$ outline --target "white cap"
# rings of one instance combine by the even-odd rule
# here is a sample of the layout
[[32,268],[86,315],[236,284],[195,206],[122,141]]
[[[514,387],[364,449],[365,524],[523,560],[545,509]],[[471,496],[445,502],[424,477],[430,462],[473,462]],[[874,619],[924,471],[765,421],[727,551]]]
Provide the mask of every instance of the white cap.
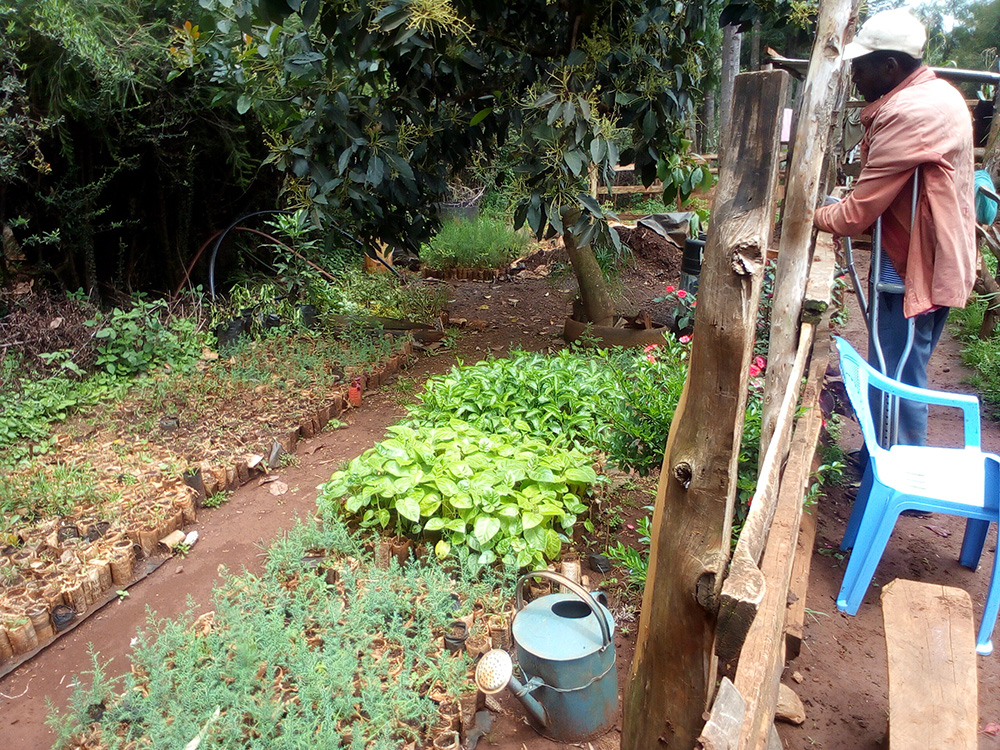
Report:
[[916,59],[922,58],[927,36],[925,28],[919,20],[902,7],[877,13],[864,22],[852,42],[846,45],[843,55],[843,60],[851,60],[878,51],[894,51],[906,54]]

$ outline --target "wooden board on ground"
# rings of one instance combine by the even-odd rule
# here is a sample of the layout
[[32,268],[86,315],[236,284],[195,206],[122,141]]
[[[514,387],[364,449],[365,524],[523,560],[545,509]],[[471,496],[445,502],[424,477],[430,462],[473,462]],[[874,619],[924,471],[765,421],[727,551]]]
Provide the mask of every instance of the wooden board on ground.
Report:
[[890,716],[889,726],[891,750],[945,748],[952,750],[975,750],[977,746],[978,703],[977,692],[977,669],[972,604],[968,592],[953,587],[896,578],[883,588],[881,597],[888,655]]

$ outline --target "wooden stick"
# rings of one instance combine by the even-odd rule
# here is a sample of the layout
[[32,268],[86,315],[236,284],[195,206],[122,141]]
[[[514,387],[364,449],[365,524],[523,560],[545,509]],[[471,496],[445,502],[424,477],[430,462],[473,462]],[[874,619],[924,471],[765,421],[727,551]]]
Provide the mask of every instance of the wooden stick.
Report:
[[784,393],[790,376],[793,353],[800,338],[798,330],[806,282],[808,275],[813,234],[813,219],[822,183],[822,174],[837,93],[844,70],[841,52],[848,40],[848,30],[857,13],[857,0],[827,0],[820,4],[816,38],[802,95],[782,222],[776,273],[761,433],[761,451],[763,455],[774,431],[780,410],[780,395]]

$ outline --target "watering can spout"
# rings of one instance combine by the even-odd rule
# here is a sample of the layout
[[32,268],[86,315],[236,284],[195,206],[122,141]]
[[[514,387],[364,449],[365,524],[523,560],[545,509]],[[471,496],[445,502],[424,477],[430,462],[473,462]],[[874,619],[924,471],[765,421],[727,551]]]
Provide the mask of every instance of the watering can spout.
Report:
[[513,676],[513,665],[510,655],[505,651],[495,648],[482,656],[475,672],[475,681],[480,690],[487,694],[495,694],[507,687],[527,710],[536,724],[544,728],[548,726],[548,719],[544,707],[529,693],[544,684],[540,678],[536,677],[523,684]]
[[543,728],[548,727],[548,719],[544,707],[529,693],[543,683],[539,678],[532,678],[528,683],[523,684],[512,675],[507,686],[510,691],[521,703],[529,713],[536,724]]

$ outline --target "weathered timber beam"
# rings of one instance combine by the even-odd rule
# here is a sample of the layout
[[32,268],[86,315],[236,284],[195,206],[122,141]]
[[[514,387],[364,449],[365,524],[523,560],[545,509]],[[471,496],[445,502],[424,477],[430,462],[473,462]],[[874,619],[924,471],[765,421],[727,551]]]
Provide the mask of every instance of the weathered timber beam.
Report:
[[729,551],[729,536],[736,491],[738,454],[747,396],[748,375],[765,256],[773,225],[773,202],[780,152],[780,108],[789,85],[786,72],[768,71],[737,76],[732,127],[723,134],[725,140],[700,282],[699,303],[687,380],[672,423],[659,482],[651,536],[651,552],[630,682],[625,688],[622,750],[691,749],[697,740],[716,679],[713,651],[719,590]]
[[801,323],[818,324],[832,303],[833,281],[836,271],[836,255],[834,243],[831,236],[821,234],[817,238],[806,286],[801,315]]
[[793,354],[799,340],[800,315],[809,268],[813,234],[813,219],[822,183],[824,163],[829,141],[830,127],[844,69],[841,53],[849,38],[849,29],[857,13],[857,0],[824,0],[819,6],[816,36],[802,95],[791,163],[789,167],[776,272],[761,430],[761,452],[765,452],[775,428],[780,408],[780,399],[788,383]]
[[765,583],[765,595],[742,649],[734,683],[747,702],[747,711],[738,750],[765,750],[772,729],[780,676],[784,663],[784,644],[783,631],[787,607],[787,593],[801,519],[804,494],[808,482],[823,417],[819,402],[830,353],[830,339],[825,320],[813,351],[807,384],[803,394],[802,407],[804,412],[797,423],[792,447],[782,480],[778,498],[778,504],[761,565]]
[[[773,438],[766,451],[748,513],[721,593],[716,653],[722,660],[732,660],[738,655],[750,626],[764,597],[764,579],[757,565],[776,509],[778,479],[789,445],[789,438],[807,357],[814,345],[817,328],[814,324],[804,322],[801,328],[801,337],[791,369],[789,382],[783,395]],[[816,247],[817,262],[813,264],[807,286],[814,299],[830,299],[835,269],[833,237],[822,232],[817,238]],[[830,311],[828,302],[824,307],[824,320]]]

